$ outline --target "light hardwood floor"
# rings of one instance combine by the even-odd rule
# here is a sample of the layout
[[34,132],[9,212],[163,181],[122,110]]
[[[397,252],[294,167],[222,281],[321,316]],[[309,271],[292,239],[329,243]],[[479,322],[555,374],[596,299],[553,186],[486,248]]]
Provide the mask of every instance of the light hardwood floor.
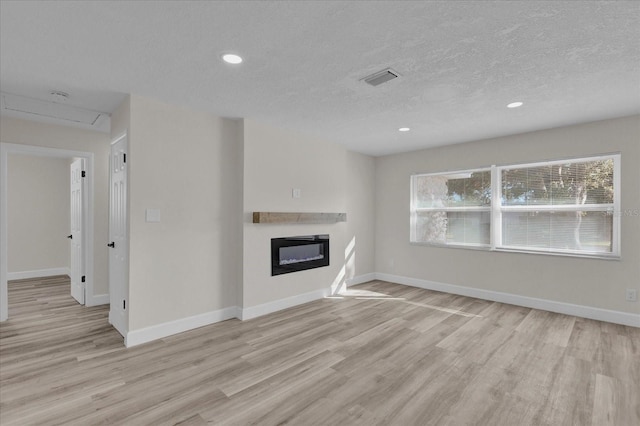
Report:
[[10,320],[0,325],[0,422],[3,426],[40,424],[215,425],[465,425],[518,426],[527,425],[636,426],[640,424],[640,329],[375,281],[351,288],[346,296],[321,300],[248,321],[230,320],[125,350],[121,336],[107,324],[108,307],[79,307],[69,295],[69,281],[64,276],[9,283]]

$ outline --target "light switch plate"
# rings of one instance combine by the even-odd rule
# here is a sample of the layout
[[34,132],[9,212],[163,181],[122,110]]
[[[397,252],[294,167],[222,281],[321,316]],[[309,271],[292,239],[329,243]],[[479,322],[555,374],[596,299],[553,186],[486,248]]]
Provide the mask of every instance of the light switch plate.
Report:
[[301,189],[297,188],[293,188],[292,191],[292,197],[295,198],[301,198]]
[[160,210],[158,209],[146,209],[146,222],[151,223],[156,223],[160,222]]

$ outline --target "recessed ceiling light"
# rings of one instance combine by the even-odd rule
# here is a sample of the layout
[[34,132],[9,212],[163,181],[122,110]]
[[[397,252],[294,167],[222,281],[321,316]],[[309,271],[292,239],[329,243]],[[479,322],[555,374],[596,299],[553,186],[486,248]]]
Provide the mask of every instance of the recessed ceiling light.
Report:
[[410,128],[406,127],[402,127],[398,129],[401,132],[406,132],[410,131]]
[[519,107],[523,105],[523,102],[521,102],[517,101],[519,102],[514,102],[507,105],[507,108],[515,108]]
[[226,54],[222,56],[222,59],[226,62],[230,64],[239,64],[243,62],[243,58],[239,56],[234,54]]

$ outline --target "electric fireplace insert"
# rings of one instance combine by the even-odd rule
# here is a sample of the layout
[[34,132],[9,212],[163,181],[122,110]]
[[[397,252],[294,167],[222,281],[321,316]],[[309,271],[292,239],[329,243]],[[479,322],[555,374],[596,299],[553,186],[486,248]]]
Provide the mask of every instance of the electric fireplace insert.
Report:
[[271,239],[272,272],[272,276],[295,272],[310,269],[317,268],[329,265],[329,235],[324,234],[322,235],[316,235],[275,238]]

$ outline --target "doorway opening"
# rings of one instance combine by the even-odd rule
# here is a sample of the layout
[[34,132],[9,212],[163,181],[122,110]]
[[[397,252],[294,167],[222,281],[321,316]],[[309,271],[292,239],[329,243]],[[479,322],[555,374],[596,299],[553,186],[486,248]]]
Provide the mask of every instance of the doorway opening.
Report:
[[0,167],[1,171],[0,188],[0,322],[9,319],[8,294],[8,184],[9,177],[8,172],[9,158],[12,154],[63,159],[81,159],[86,166],[85,184],[86,190],[83,204],[84,234],[82,238],[82,256],[84,260],[84,283],[85,305],[93,305],[94,291],[93,285],[94,279],[94,258],[93,254],[94,236],[93,212],[94,174],[94,154],[89,152],[16,144],[0,143]]

